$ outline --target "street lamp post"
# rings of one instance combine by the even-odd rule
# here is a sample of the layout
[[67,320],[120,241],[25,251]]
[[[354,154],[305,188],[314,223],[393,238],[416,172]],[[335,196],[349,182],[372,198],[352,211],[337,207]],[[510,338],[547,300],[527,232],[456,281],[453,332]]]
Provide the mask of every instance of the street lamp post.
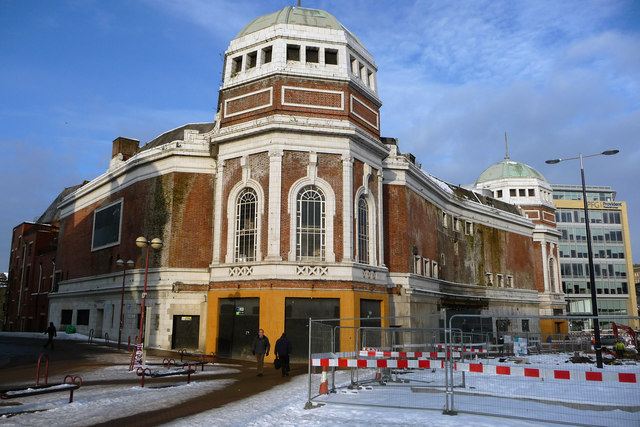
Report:
[[123,308],[125,287],[125,283],[126,269],[134,267],[134,261],[129,260],[125,263],[122,259],[118,259],[115,264],[119,267],[124,267],[123,270],[122,291],[121,296],[120,319],[119,327],[118,344],[118,349],[122,348],[121,347],[121,340],[123,325]]
[[580,159],[580,163],[582,187],[587,245],[591,296],[594,333],[594,345],[596,356],[596,360],[597,368],[603,368],[602,352],[600,334],[597,299],[593,258],[591,237],[589,216],[588,215],[588,203],[586,194],[586,190],[583,161],[583,158],[604,155],[612,155],[617,154],[620,150],[608,150],[600,153],[585,155],[580,154],[579,156],[575,157],[560,159],[553,159],[545,161],[548,164],[556,164],[563,161]]
[[139,344],[142,343],[143,330],[145,310],[145,304],[147,292],[147,282],[149,259],[149,253],[151,246],[155,249],[161,249],[163,245],[162,239],[155,238],[150,241],[144,237],[138,237],[136,240],[136,245],[141,248],[146,248],[146,260],[145,265],[144,284],[142,296],[142,306],[140,320],[138,342]]

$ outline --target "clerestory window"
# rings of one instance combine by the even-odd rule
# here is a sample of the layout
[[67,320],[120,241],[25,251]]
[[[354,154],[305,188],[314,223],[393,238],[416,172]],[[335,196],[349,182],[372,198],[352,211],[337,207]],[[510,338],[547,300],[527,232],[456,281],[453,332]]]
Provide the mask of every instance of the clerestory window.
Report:
[[319,260],[321,261],[325,259],[326,244],[325,238],[326,232],[326,210],[325,197],[322,191],[317,187],[313,185],[305,186],[298,194],[296,201],[296,258],[303,261],[310,260]]
[[257,196],[255,191],[250,188],[245,188],[238,196],[236,208],[235,250],[234,258],[236,262],[256,261],[257,226]]

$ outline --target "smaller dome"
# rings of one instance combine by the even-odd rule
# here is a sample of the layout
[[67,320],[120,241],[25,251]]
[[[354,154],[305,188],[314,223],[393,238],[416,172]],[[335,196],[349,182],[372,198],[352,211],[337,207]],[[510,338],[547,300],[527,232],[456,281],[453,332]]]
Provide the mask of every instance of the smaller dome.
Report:
[[345,31],[349,34],[361,45],[360,40],[337,20],[332,14],[323,10],[288,6],[280,10],[257,18],[252,21],[242,29],[236,39],[278,24],[284,24],[299,25]]
[[476,185],[482,183],[504,179],[538,179],[546,183],[548,183],[542,174],[532,167],[522,163],[505,158],[504,160],[489,167],[483,172],[480,175],[476,181]]

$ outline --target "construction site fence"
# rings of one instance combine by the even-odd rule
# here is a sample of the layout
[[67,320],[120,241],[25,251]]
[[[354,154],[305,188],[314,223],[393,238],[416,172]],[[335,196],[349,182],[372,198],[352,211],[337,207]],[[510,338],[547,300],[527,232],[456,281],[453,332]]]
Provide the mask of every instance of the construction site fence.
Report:
[[[577,425],[640,425],[640,363],[629,328],[618,329],[618,338],[626,344],[623,354],[616,354],[611,330],[601,330],[602,352],[605,365],[601,370],[595,364],[594,336],[591,330],[569,331],[569,321],[593,326],[594,316],[494,316],[454,314],[450,316],[438,315],[378,318],[309,320],[308,407],[334,404],[432,410],[451,415],[466,413]],[[603,324],[631,325],[637,331],[640,317],[618,316],[601,317],[597,320]],[[554,324],[555,331],[544,330]],[[465,324],[474,326],[465,330]]]

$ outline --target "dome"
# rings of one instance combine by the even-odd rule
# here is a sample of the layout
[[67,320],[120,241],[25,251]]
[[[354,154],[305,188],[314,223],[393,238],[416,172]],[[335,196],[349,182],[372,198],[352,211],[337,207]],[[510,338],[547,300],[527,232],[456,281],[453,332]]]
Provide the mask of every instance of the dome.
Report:
[[355,35],[347,29],[331,14],[323,10],[288,6],[280,10],[257,18],[252,21],[242,29],[236,38],[239,38],[275,25],[280,24],[302,25],[306,26],[344,31],[354,38],[361,46],[362,44]]
[[528,165],[505,158],[504,160],[489,167],[480,175],[476,181],[476,185],[482,183],[504,179],[538,179],[546,183],[547,182],[543,175],[535,169]]

